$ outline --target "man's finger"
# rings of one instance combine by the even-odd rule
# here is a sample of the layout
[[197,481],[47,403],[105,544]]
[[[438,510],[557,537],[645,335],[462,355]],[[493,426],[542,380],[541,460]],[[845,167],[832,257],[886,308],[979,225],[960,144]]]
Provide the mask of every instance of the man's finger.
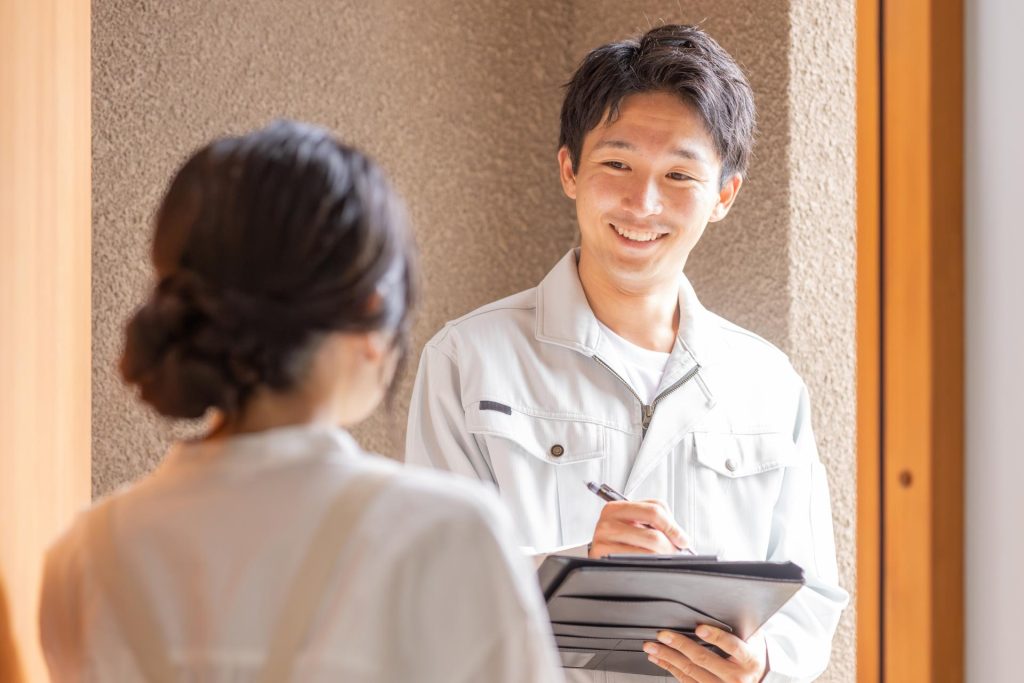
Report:
[[652,655],[648,656],[649,661],[662,668],[674,677],[680,683],[698,683],[695,679],[685,674],[678,668],[674,666],[667,660],[660,659]]
[[737,664],[724,658],[692,640],[688,637],[680,634],[668,631],[659,631],[658,636],[658,641],[669,648],[676,650],[695,666],[695,671],[686,671],[687,674],[701,681],[700,670],[710,673],[713,677],[724,678],[736,672]]
[[620,543],[596,542],[591,545],[589,556],[593,558],[598,558],[613,554],[649,554],[648,550],[634,546]]
[[641,526],[630,520],[630,516],[603,515],[596,526],[593,537],[593,544],[606,543],[616,543],[634,546],[639,549],[633,552],[658,553],[672,553],[676,551],[676,547],[671,540],[662,532],[647,526]]
[[[672,552],[672,544],[665,538],[661,536],[661,544],[648,544],[643,540],[627,535],[613,536],[607,535],[594,536],[591,547],[601,550],[602,554],[617,553],[648,554],[663,554]],[[610,548],[613,550],[605,551]]]
[[719,678],[700,666],[675,648],[662,643],[648,643],[644,644],[644,650],[649,656],[653,656],[658,661],[654,662],[669,671],[680,680],[692,680],[698,683],[720,683]]
[[640,527],[627,523],[619,523],[614,525],[610,525],[604,529],[600,536],[601,541],[614,542],[637,546],[651,553],[664,552],[672,552],[672,542],[660,531],[647,527]]
[[672,526],[673,523],[670,518],[668,511],[660,505],[649,502],[622,501],[605,505],[616,518],[649,525],[660,530]]
[[617,519],[627,520],[635,524],[644,524],[662,532],[678,550],[689,546],[689,540],[663,504],[656,502],[619,502],[606,504],[606,509],[611,507],[610,513]]
[[737,663],[744,664],[750,661],[752,654],[744,641],[734,635],[716,627],[701,624],[696,630],[696,635],[706,642],[714,645],[732,657]]

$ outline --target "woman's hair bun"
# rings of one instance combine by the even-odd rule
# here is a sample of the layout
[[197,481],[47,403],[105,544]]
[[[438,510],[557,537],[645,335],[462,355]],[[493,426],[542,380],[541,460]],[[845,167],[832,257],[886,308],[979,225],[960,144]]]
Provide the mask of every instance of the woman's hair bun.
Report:
[[333,331],[364,332],[386,328],[394,333],[395,344],[404,351],[414,293],[415,254],[402,205],[379,167],[359,152],[338,142],[325,129],[292,121],[279,121],[245,136],[218,138],[192,155],[173,178],[157,213],[152,258],[159,279],[149,298],[128,322],[120,369],[125,382],[137,386],[143,399],[164,416],[198,418],[212,407],[236,415],[259,386],[283,392],[301,380],[317,337]]
[[126,340],[120,368],[125,381],[138,386],[143,400],[167,417],[199,418],[211,407],[230,413],[238,409],[251,389],[260,382],[259,371],[239,358],[239,340],[232,337],[232,331],[218,324],[218,317],[210,302],[201,300],[195,276],[183,271],[162,279],[148,302],[136,312],[126,327]]

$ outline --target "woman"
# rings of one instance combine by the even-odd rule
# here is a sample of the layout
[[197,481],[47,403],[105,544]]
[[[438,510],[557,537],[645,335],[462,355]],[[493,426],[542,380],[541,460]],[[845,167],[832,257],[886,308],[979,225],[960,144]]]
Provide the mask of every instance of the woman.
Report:
[[399,466],[364,453],[342,428],[362,421],[378,407],[404,354],[413,286],[411,243],[397,198],[375,164],[319,129],[294,122],[279,122],[247,136],[217,139],[192,156],[172,181],[157,217],[152,256],[158,281],[149,299],[127,325],[121,374],[157,412],[171,418],[196,418],[213,412],[212,428],[203,439],[175,444],[155,472],[84,513],[48,554],[41,611],[43,645],[54,680],[123,681],[544,681],[560,679],[543,607],[525,559],[508,542],[511,525],[490,495],[471,483]]

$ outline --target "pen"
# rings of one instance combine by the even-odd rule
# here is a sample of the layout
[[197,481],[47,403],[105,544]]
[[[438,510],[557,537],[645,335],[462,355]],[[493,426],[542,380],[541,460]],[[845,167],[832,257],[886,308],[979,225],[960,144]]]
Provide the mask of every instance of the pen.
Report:
[[607,502],[620,501],[626,501],[627,499],[621,494],[606,484],[601,484],[599,487],[595,482],[587,482],[587,488]]
[[[629,501],[626,497],[611,487],[606,484],[599,485],[592,481],[585,484],[590,491],[607,502],[624,501]],[[697,554],[692,548],[687,547],[679,551],[693,555]]]

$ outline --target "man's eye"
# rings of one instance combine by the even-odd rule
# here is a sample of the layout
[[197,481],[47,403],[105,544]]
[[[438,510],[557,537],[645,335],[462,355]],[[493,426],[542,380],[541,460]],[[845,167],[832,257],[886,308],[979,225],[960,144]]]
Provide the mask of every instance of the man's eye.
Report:
[[615,161],[606,161],[603,165],[619,170],[626,170],[628,167],[623,162]]
[[673,180],[680,181],[684,181],[693,179],[691,177],[683,173],[676,172],[668,173],[668,177]]

